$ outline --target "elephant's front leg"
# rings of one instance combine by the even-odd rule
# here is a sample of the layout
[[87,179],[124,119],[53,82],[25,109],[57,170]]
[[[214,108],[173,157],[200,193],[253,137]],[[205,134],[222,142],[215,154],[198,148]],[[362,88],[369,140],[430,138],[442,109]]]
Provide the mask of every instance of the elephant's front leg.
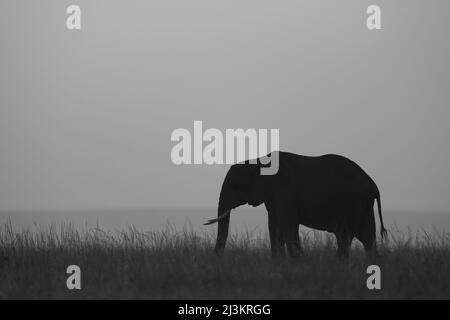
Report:
[[290,193],[288,190],[284,192],[280,202],[280,206],[277,210],[277,216],[279,219],[278,221],[281,234],[282,243],[286,244],[288,252],[290,256],[295,258],[303,255],[303,253],[300,242],[299,233],[299,221],[297,211],[294,200],[290,197]]
[[280,224],[276,216],[275,211],[271,210],[268,207],[268,221],[269,233],[271,249],[271,254],[273,258],[279,257],[283,255],[284,255],[284,243],[282,239],[282,236],[280,228]]
[[286,236],[285,234],[287,248],[290,256],[296,258],[301,256],[304,254],[302,249],[301,247],[298,229],[298,225],[294,222],[287,226],[286,227]]

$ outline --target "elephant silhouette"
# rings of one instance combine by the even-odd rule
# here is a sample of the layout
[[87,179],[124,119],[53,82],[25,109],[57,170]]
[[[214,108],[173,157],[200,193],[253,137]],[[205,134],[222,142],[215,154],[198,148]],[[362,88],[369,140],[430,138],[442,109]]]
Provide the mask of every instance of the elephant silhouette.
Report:
[[382,238],[386,233],[382,216],[380,194],[377,185],[365,171],[353,161],[343,156],[331,154],[319,156],[304,156],[280,151],[278,155],[279,159],[279,171],[273,175],[260,175],[260,169],[266,161],[248,161],[232,165],[225,178],[221,189],[218,207],[218,217],[208,221],[205,225],[218,223],[218,228],[215,252],[219,254],[224,251],[228,233],[231,210],[245,204],[256,207],[264,203],[268,213],[268,225],[272,257],[283,255],[286,247],[290,256],[298,256],[303,254],[300,242],[298,229],[300,224],[312,228],[334,233],[338,243],[337,257],[348,258],[352,241],[355,237],[361,242],[368,253],[378,255],[376,247],[376,229],[374,213],[374,202],[377,201],[378,212],[381,226],[380,231]]

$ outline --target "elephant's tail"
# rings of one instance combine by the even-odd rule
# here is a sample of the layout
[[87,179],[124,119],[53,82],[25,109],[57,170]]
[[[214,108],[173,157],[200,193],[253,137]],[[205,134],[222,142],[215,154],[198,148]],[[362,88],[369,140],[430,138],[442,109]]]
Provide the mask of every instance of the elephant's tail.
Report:
[[380,229],[380,233],[382,238],[385,238],[387,234],[387,231],[384,225],[381,208],[381,201],[379,191],[376,196],[377,205],[380,222],[381,227]]

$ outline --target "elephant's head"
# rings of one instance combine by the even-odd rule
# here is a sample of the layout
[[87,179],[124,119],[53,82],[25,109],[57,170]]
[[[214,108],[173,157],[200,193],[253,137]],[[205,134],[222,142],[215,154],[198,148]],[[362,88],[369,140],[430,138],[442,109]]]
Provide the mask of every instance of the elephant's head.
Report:
[[218,221],[218,229],[216,245],[215,249],[216,253],[222,253],[224,249],[228,234],[230,216],[231,210],[245,204],[248,204],[256,207],[265,202],[267,191],[267,183],[271,176],[265,176],[260,174],[261,164],[251,164],[247,161],[244,163],[233,165],[229,170],[226,176],[221,189],[218,208],[218,218],[210,220],[204,225],[212,224]]

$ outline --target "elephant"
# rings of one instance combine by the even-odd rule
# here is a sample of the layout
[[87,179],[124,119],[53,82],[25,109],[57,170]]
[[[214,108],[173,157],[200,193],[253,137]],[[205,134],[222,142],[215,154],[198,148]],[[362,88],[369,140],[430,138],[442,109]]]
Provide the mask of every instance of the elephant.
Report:
[[[387,232],[384,226],[381,209],[380,193],[377,186],[370,176],[357,164],[344,156],[329,154],[318,156],[305,156],[276,150],[278,154],[279,168],[277,173],[272,175],[261,175],[260,170],[267,162],[267,158],[262,162],[260,158],[252,161],[248,160],[232,165],[225,177],[220,193],[217,218],[209,220],[205,225],[218,223],[218,229],[215,250],[217,254],[223,253],[228,235],[231,210],[245,204],[255,207],[264,204],[267,210],[271,253],[272,257],[284,256],[286,247],[290,256],[297,257],[303,255],[299,237],[299,225],[336,234],[337,244],[337,257],[348,258],[352,240],[356,237],[363,245],[367,253],[378,255],[376,248],[376,232],[374,202],[377,202],[381,236],[384,238]],[[273,152],[267,156],[272,158]]]

